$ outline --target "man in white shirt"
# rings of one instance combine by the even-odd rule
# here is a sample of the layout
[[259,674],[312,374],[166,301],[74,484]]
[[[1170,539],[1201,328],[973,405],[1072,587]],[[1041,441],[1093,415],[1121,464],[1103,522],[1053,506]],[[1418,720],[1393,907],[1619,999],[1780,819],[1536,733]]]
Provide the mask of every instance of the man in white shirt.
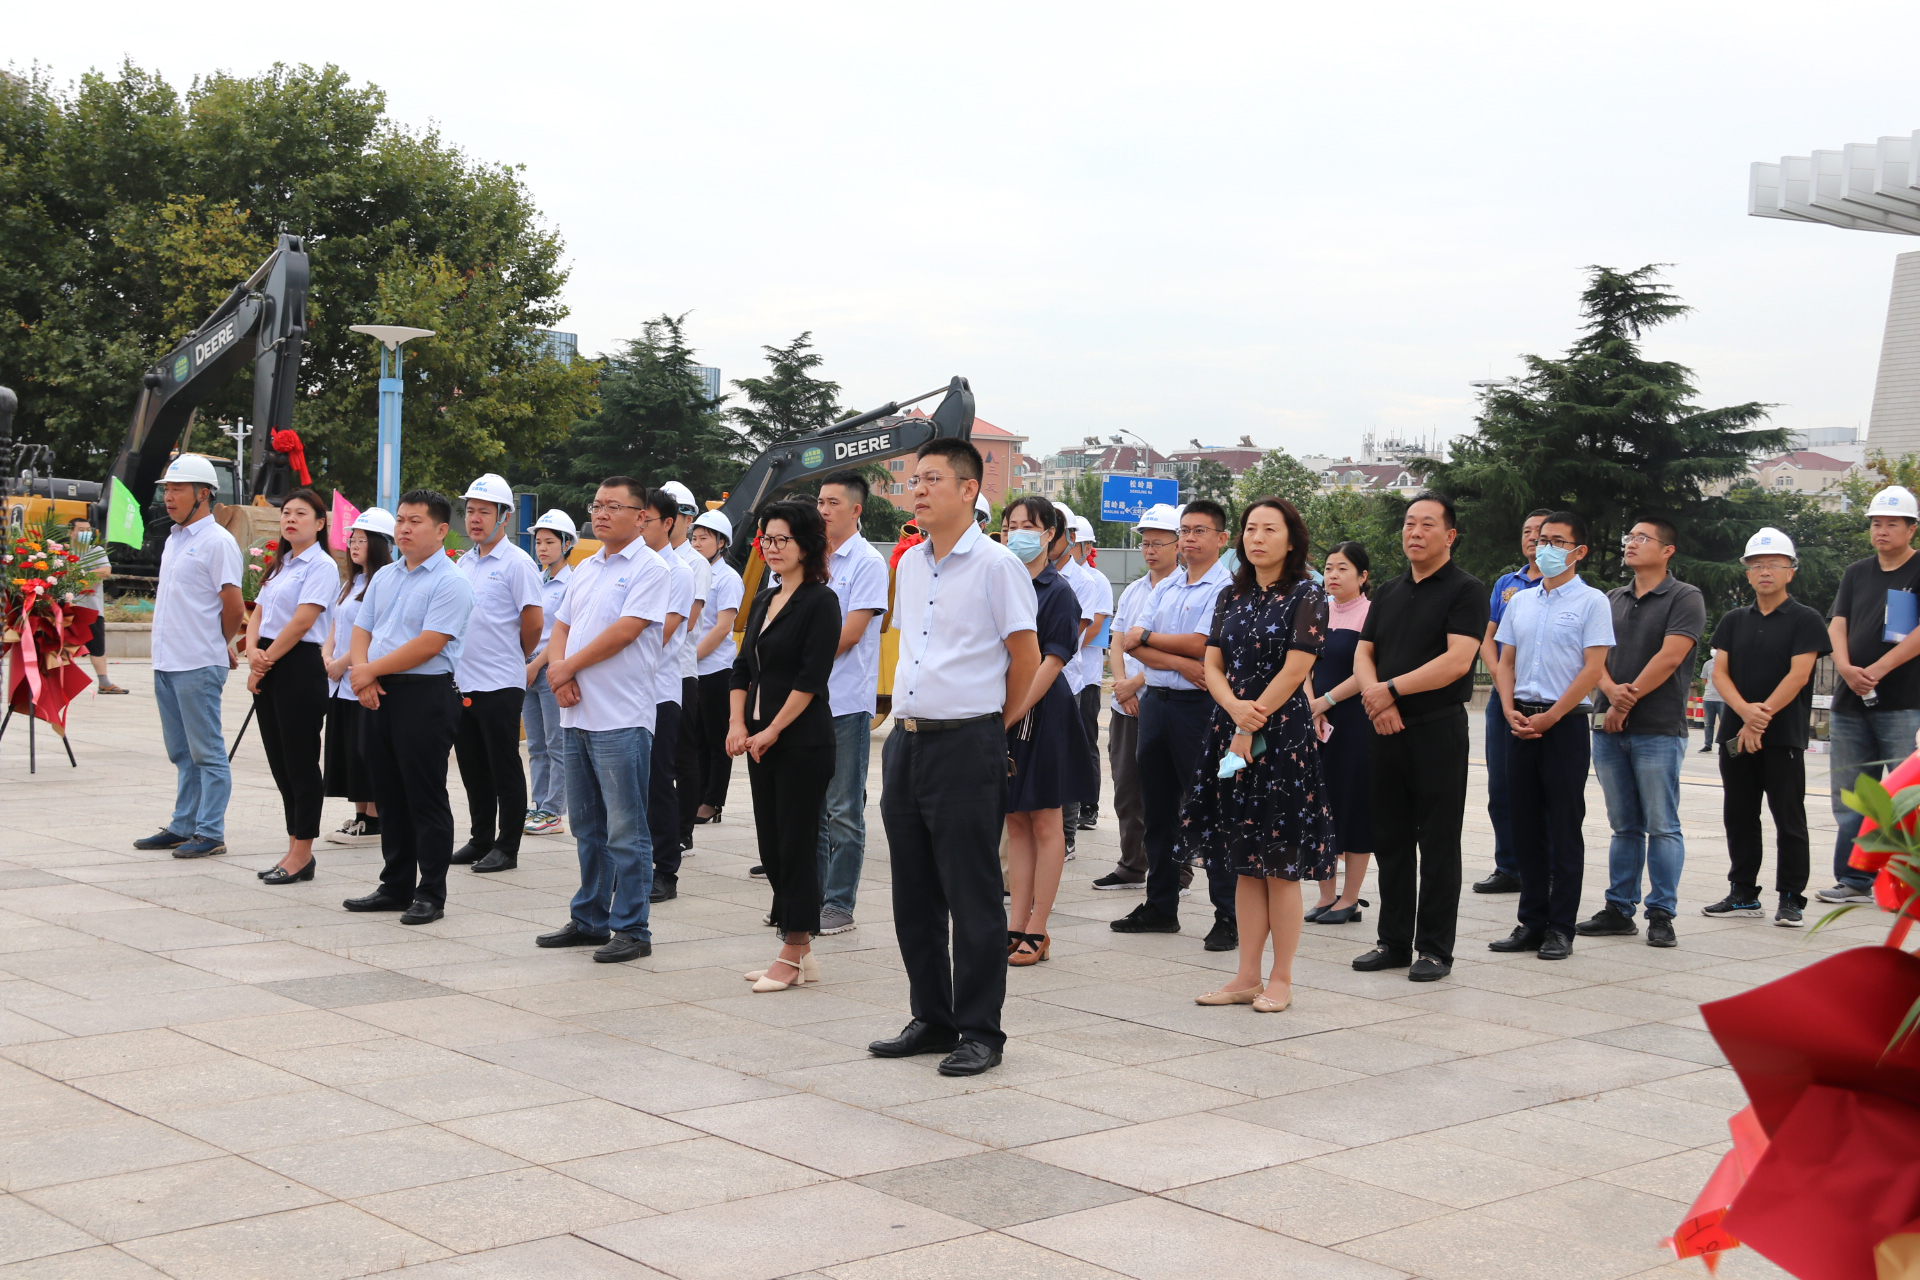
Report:
[[1092,758],[1092,775],[1095,780],[1094,800],[1078,805],[1077,830],[1090,830],[1096,827],[1099,795],[1099,716],[1103,679],[1104,656],[1108,643],[1108,624],[1116,608],[1112,582],[1090,562],[1096,536],[1090,522],[1084,517],[1075,517],[1070,562],[1077,571],[1074,586],[1082,605],[1083,620],[1091,613],[1091,620],[1083,627],[1081,652],[1078,661],[1083,686],[1076,697]]
[[[1094,618],[1092,595],[1082,580],[1083,570],[1072,555],[1073,537],[1072,532],[1078,519],[1064,503],[1055,503],[1067,523],[1067,536],[1061,540],[1058,555],[1050,562],[1052,568],[1073,591],[1080,607],[1079,640],[1083,645]],[[1063,665],[1059,679],[1074,700],[1077,714],[1088,677],[1077,653],[1074,658]],[[1075,836],[1079,826],[1080,803],[1071,801],[1061,805],[1067,862],[1076,858]],[[1096,759],[1094,769],[1096,778],[1099,772]]]
[[515,869],[526,817],[528,791],[520,753],[521,719],[527,688],[526,667],[543,631],[542,576],[536,561],[510,538],[516,499],[503,477],[489,472],[474,481],[464,495],[465,531],[474,545],[457,559],[458,568],[472,588],[474,601],[454,678],[464,701],[453,750],[469,806],[470,838],[450,860],[484,874]]
[[180,455],[170,463],[161,484],[165,508],[174,525],[164,546],[155,601],[151,646],[156,698],[167,755],[177,770],[176,801],[171,819],[158,833],[133,843],[140,850],[170,849],[176,858],[195,858],[224,853],[224,817],[232,786],[221,720],[222,693],[229,673],[238,663],[229,646],[244,617],[241,589],[242,557],[234,539],[210,514],[217,481],[211,464],[201,455]]
[[652,873],[651,900],[656,903],[675,898],[682,856],[677,779],[678,749],[684,687],[682,675],[688,644],[688,623],[694,613],[694,574],[671,546],[671,532],[678,519],[678,499],[664,488],[648,492],[640,526],[640,538],[666,567],[670,576],[667,613],[659,632],[662,653],[654,679],[655,709],[647,812],[651,838]]
[[[1096,890],[1127,890],[1144,887],[1148,868],[1144,842],[1145,821],[1139,781],[1138,748],[1139,699],[1145,687],[1146,667],[1115,644],[1107,650],[1114,680],[1109,722],[1108,757],[1114,785],[1114,807],[1120,829],[1121,858],[1113,871],[1093,881]],[[1123,638],[1144,616],[1153,589],[1176,570],[1179,544],[1179,517],[1172,505],[1158,504],[1145,511],[1135,527],[1147,572],[1127,585],[1112,616],[1112,633]],[[1186,888],[1192,877],[1191,865],[1181,864],[1181,890]]]
[[893,622],[901,639],[892,695],[896,726],[884,745],[881,810],[890,850],[895,931],[910,984],[913,1017],[899,1036],[869,1044],[870,1053],[887,1058],[944,1052],[939,1071],[944,1075],[972,1076],[1000,1064],[1005,1037],[999,1025],[1006,984],[1006,920],[997,852],[1007,801],[1006,711],[1022,701],[1039,667],[1035,592],[1027,570],[1013,554],[981,533],[972,516],[984,466],[978,450],[967,441],[940,437],[920,448],[910,482],[915,520],[929,539],[905,552],[896,568]]
[[582,874],[566,926],[535,939],[540,948],[594,946],[597,962],[623,962],[650,955],[649,909],[652,863],[647,806],[656,711],[656,676],[665,652],[648,631],[660,629],[667,615],[670,576],[666,562],[641,540],[641,518],[650,513],[642,483],[618,475],[603,482],[588,509],[601,550],[578,565],[548,643],[548,674],[565,728],[570,817]]
[[697,645],[708,629],[702,625],[714,573],[708,561],[691,543],[690,534],[699,511],[692,491],[678,481],[670,481],[660,487],[675,498],[677,515],[669,534],[669,546],[692,575],[693,597],[692,608],[684,628],[686,643],[682,646],[680,720],[674,751],[676,806],[678,818],[678,853],[691,852],[700,796]]
[[728,794],[733,761],[724,748],[730,712],[731,669],[738,648],[732,631],[743,600],[744,584],[739,574],[725,561],[732,535],[732,525],[717,509],[698,516],[690,542],[707,560],[712,574],[709,594],[697,628],[693,633],[698,683],[697,715],[699,755],[699,801],[694,820],[698,824],[718,822]]
[[821,934],[836,934],[855,928],[854,914],[864,857],[864,817],[873,715],[876,709],[881,621],[887,607],[890,574],[886,562],[859,533],[859,523],[869,496],[869,484],[858,471],[846,470],[830,474],[821,484],[817,505],[826,527],[830,584],[839,600],[842,627],[828,689],[836,746],[835,769],[825,800],[819,846],[822,891]]

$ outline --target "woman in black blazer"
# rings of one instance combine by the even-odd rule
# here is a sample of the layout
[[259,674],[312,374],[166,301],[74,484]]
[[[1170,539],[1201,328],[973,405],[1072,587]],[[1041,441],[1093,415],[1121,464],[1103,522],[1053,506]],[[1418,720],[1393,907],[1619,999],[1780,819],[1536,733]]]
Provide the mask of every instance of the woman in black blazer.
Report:
[[773,892],[771,919],[786,940],[775,962],[745,975],[757,993],[778,991],[820,979],[809,944],[820,923],[821,891],[818,844],[825,793],[834,772],[835,740],[827,694],[841,630],[838,598],[829,585],[828,544],[823,521],[812,502],[784,501],[772,504],[761,514],[759,549],[770,570],[780,575],[779,587],[761,591],[752,604],[730,680],[731,717],[726,749],[731,756],[747,755],[759,854]]

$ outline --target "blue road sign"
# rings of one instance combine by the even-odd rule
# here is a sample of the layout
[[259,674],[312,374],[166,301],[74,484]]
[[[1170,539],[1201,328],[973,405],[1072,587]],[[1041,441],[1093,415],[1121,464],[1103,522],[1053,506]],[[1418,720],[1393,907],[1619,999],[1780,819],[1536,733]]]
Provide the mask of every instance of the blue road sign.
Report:
[[1157,504],[1178,505],[1178,481],[1174,478],[1159,478],[1114,474],[1104,478],[1101,495],[1101,517],[1102,521],[1136,522],[1146,509]]

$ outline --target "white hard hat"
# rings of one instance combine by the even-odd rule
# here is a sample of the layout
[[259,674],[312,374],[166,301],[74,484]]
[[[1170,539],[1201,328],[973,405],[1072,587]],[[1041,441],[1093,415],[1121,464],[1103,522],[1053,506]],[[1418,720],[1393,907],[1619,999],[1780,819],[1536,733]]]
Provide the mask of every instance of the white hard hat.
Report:
[[1869,519],[1878,516],[1891,516],[1902,517],[1912,520],[1920,520],[1920,504],[1913,493],[1903,486],[1893,485],[1881,490],[1874,495],[1868,506],[1866,514]]
[[1136,524],[1136,530],[1158,530],[1178,533],[1179,529],[1179,511],[1169,504],[1155,504],[1144,511]]
[[[1793,542],[1787,534],[1773,527],[1763,527],[1749,539],[1742,557],[1744,561],[1760,555],[1781,555],[1789,558],[1796,568],[1798,563],[1797,552]],[[1910,504],[1913,500],[1909,493],[1907,499]]]
[[1089,521],[1084,517],[1075,516],[1072,521],[1073,537],[1073,542],[1096,542],[1095,534]]
[[379,534],[391,540],[395,535],[395,517],[387,511],[376,506],[361,512],[351,526],[350,531],[361,530]]
[[543,529],[553,532],[565,539],[571,541],[578,538],[578,529],[573,519],[563,509],[549,509],[534,522],[533,530],[537,531]]
[[217,487],[218,481],[213,465],[205,456],[197,454],[179,454],[172,460],[161,478],[162,483],[191,483]]
[[991,519],[992,511],[991,504],[984,494],[976,496],[975,511],[977,518]]
[[704,512],[694,522],[694,528],[704,528],[731,543],[734,535],[731,524],[721,511],[716,509]]
[[515,497],[511,487],[503,477],[494,473],[487,473],[474,480],[462,496],[464,500],[485,500],[510,509],[515,505]]
[[692,492],[688,487],[677,481],[669,481],[660,486],[661,490],[674,496],[677,504],[683,508],[696,509],[698,505]]
[[1070,526],[1076,515],[1072,509],[1066,502],[1057,499],[1053,501],[1053,506],[1064,515]]

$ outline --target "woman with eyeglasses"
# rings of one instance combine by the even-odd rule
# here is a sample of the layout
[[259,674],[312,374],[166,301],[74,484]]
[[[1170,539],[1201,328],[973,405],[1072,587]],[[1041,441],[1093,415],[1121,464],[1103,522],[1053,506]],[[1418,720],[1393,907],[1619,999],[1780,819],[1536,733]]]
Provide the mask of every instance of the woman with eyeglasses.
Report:
[[1373,848],[1371,809],[1371,755],[1373,730],[1359,698],[1359,683],[1353,674],[1353,660],[1369,608],[1370,555],[1360,543],[1349,541],[1336,545],[1326,556],[1323,589],[1328,599],[1329,626],[1326,641],[1312,672],[1312,688],[1324,691],[1309,697],[1317,734],[1324,728],[1320,749],[1322,768],[1345,874],[1344,891],[1336,894],[1336,881],[1330,876],[1319,884],[1320,900],[1304,917],[1306,921],[1332,925],[1360,921],[1366,902],[1360,898]]
[[818,847],[826,791],[835,770],[835,741],[827,690],[841,629],[838,599],[830,585],[825,524],[812,502],[782,501],[771,504],[761,513],[759,547],[768,568],[779,576],[779,586],[760,592],[753,602],[732,671],[728,755],[747,755],[759,856],[773,894],[770,919],[785,941],[773,963],[744,975],[758,993],[777,992],[820,979],[810,939],[819,930],[822,892]]

